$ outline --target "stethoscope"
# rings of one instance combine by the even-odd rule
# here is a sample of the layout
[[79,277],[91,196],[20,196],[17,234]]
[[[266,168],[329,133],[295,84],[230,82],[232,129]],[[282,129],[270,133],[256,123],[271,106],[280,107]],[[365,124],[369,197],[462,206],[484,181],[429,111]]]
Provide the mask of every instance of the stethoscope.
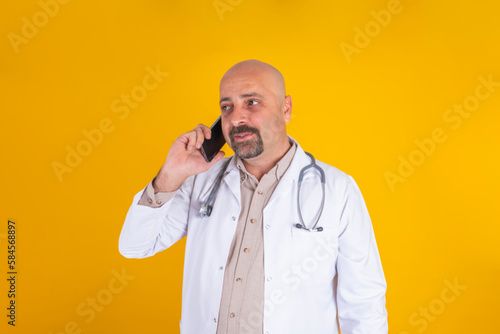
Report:
[[[305,152],[311,158],[311,164],[308,165],[301,169],[299,174],[298,185],[297,203],[299,216],[301,222],[295,225],[296,228],[306,230],[310,232],[319,232],[323,231],[323,227],[316,227],[319,221],[323,212],[325,199],[325,174],[322,168],[316,164],[315,159],[312,154]],[[322,199],[318,217],[311,228],[308,228],[304,222],[301,209],[300,201],[301,185],[306,171],[311,168],[316,168],[320,172],[322,188]],[[200,213],[201,217],[208,216],[210,217],[213,209],[213,204],[215,199],[215,195],[220,186],[226,170],[231,160],[230,157],[225,163],[220,170],[214,183],[211,191],[206,201],[205,200],[200,209]]]

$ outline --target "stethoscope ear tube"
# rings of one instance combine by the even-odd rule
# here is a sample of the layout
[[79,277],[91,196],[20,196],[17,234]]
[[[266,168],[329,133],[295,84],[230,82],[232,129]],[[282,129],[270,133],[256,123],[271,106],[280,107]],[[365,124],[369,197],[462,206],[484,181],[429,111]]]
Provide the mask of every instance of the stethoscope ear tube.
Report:
[[323,231],[323,227],[320,227],[309,229],[303,226],[302,224],[298,223],[295,226],[296,228],[301,229],[308,230],[306,231],[312,232],[314,231],[319,232]]

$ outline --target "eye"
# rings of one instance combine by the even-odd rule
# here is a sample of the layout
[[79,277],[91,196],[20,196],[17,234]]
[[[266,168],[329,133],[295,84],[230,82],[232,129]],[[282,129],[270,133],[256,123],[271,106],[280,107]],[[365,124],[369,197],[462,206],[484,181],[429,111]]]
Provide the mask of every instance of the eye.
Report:
[[261,102],[254,100],[249,100],[249,104],[251,105],[255,105]]
[[221,105],[221,110],[225,111],[229,110],[230,106],[228,105],[223,105],[222,107]]

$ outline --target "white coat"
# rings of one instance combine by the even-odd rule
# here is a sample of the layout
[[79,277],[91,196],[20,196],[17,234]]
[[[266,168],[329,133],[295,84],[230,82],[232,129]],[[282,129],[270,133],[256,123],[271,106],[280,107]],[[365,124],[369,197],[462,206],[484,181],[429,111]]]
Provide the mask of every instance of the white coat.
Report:
[[[263,212],[265,291],[264,334],[328,334],[339,333],[339,324],[343,334],[380,334],[388,332],[385,299],[386,284],[369,215],[360,191],[352,177],[331,166],[317,162],[326,173],[326,197],[324,210],[318,225],[323,227],[323,232],[310,232],[294,227],[300,221],[297,208],[298,177],[302,168],[311,162],[299,145],[291,164],[283,176]],[[201,218],[199,211],[202,204],[209,194],[215,179],[223,163],[224,159],[217,163],[208,171],[188,178],[176,192],[175,197],[157,209],[137,204],[143,191],[135,196],[126,218],[119,240],[119,253],[128,258],[144,258],[166,249],[187,235],[184,271],[181,324],[181,334],[216,334],[225,267],[240,211],[240,173],[232,158],[216,196],[212,216]],[[309,171],[303,179],[301,194],[302,215],[307,226],[313,223],[320,207],[322,193],[320,180],[317,173]],[[245,327],[245,322],[252,319],[241,319],[240,323]]]

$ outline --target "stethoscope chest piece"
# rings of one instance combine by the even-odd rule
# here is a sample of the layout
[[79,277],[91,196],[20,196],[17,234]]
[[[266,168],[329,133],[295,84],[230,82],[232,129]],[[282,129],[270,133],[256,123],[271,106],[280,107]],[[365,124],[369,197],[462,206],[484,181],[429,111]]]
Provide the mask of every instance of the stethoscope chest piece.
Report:
[[201,208],[200,209],[200,213],[201,217],[208,216],[209,218],[212,212],[213,206],[206,203],[203,203]]

